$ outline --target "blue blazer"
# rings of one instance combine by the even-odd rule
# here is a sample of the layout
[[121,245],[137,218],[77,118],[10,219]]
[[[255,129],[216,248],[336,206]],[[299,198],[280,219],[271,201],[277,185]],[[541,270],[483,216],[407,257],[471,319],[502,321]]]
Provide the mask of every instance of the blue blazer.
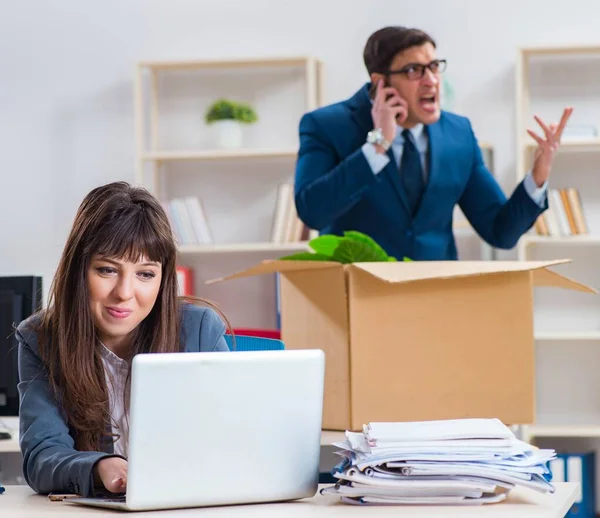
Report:
[[[33,490],[39,493],[59,492],[80,494],[84,496],[92,496],[96,494],[93,481],[93,466],[102,458],[115,456],[112,441],[108,440],[100,452],[78,452],[74,446],[76,437],[66,422],[62,409],[50,388],[47,371],[40,356],[37,335],[34,328],[41,316],[34,315],[20,324],[17,329],[20,408],[19,412],[20,432],[20,445],[23,456],[23,470],[26,481]],[[229,350],[224,338],[225,325],[214,310],[189,304],[182,304],[181,349],[187,352],[224,351]]]
[[348,100],[317,109],[304,115],[299,124],[300,143],[295,176],[295,202],[299,217],[309,227],[324,233],[342,234],[346,230],[358,230],[371,236],[390,254],[400,259],[405,256],[418,260],[454,260],[458,258],[452,226],[453,211],[457,203],[478,234],[493,247],[507,249],[514,247],[522,234],[531,228],[537,218],[548,206],[546,197],[542,208],[532,200],[521,181],[508,200],[484,163],[480,149],[468,118],[443,111],[438,122],[426,127],[429,141],[428,154],[428,182],[418,211],[414,218],[410,215],[407,199],[391,149],[387,151],[391,160],[379,174],[374,174],[361,149],[373,125],[368,82]]

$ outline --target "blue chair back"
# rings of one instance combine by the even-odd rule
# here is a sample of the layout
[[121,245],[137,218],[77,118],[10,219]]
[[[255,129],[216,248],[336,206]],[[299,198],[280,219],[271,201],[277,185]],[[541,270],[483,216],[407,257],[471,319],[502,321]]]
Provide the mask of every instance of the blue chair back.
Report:
[[[261,337],[240,335],[235,335],[235,351],[253,351],[276,350],[284,350],[284,344],[282,340]],[[225,340],[230,350],[234,350],[233,343],[233,338],[230,334],[225,334]]]

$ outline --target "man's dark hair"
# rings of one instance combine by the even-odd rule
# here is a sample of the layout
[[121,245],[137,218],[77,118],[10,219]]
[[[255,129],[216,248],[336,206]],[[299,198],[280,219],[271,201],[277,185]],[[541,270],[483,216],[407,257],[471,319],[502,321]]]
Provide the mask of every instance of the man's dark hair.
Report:
[[436,48],[436,44],[432,37],[424,31],[418,29],[399,26],[390,26],[378,30],[369,37],[364,48],[363,57],[366,68],[369,74],[376,73],[387,73],[394,58],[398,53],[415,46],[420,46],[426,43],[430,43]]

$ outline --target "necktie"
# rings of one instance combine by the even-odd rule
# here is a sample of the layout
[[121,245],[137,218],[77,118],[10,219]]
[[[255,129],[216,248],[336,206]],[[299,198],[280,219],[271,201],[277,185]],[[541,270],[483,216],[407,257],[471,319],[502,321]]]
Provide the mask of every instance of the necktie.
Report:
[[405,130],[401,133],[404,138],[404,142],[400,166],[400,170],[401,180],[404,186],[407,196],[410,209],[413,216],[416,214],[421,197],[425,187],[422,166],[419,153],[413,141],[412,136],[409,130]]

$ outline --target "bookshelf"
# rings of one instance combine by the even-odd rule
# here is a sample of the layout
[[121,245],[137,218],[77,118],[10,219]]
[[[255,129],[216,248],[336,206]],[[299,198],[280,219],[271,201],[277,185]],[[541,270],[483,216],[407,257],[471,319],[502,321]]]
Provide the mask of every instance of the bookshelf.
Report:
[[[597,104],[597,85],[600,80],[600,46],[523,47],[517,51],[516,75],[517,135],[517,182],[521,181],[531,168],[537,144],[527,134],[528,127],[543,135],[533,118],[536,113],[547,123],[557,122],[567,104],[574,108],[555,159],[549,183],[549,210],[530,232],[522,237],[517,246],[518,260],[539,260],[569,258],[572,262],[556,268],[563,273],[597,289],[600,285],[600,272],[596,266],[600,255],[600,193],[596,163],[600,157],[600,110]],[[539,287],[534,292],[534,336],[536,351],[536,423],[522,427],[522,438],[527,441],[545,438],[558,441],[565,439],[600,438],[600,402],[597,396],[600,390],[596,366],[600,358],[600,299],[598,295],[576,293]]]
[[[258,221],[253,222],[254,235],[237,235],[233,232],[223,232],[216,219],[235,218],[231,210],[226,214],[205,210],[214,194],[208,189],[192,215],[189,204],[183,222],[181,210],[186,211],[185,204],[169,211],[174,196],[193,196],[204,191],[207,183],[222,196],[229,196],[228,192],[214,188],[216,176],[222,186],[240,183],[240,171],[259,171],[266,190],[263,196],[272,195],[278,184],[291,182],[297,151],[297,122],[302,114],[322,105],[322,85],[323,63],[312,56],[277,56],[270,58],[234,58],[219,60],[142,61],[136,67],[134,92],[136,139],[136,182],[149,188],[163,203],[169,214],[174,228],[179,226],[178,239],[181,254],[216,254],[250,252],[287,252],[306,248],[306,239],[290,239],[283,242],[269,239],[269,225],[275,224],[266,217],[264,204]],[[212,129],[202,118],[211,102],[220,98],[229,98],[246,102],[256,109],[260,124],[243,126],[246,133],[255,133],[243,147],[227,148],[215,146],[210,138],[191,140],[189,134],[209,135]],[[301,99],[302,103],[283,103],[279,92]],[[186,101],[189,111],[195,111],[195,117],[184,117],[180,108]],[[287,110],[297,112],[287,118],[279,116],[284,105]],[[263,173],[265,169],[275,172],[266,183]],[[270,97],[280,103],[282,107],[268,106]],[[187,168],[187,177],[182,181],[180,170]],[[241,210],[240,217],[246,222],[252,222]],[[169,87],[169,81],[179,82],[179,87]],[[194,226],[204,226],[205,233],[195,230]],[[187,236],[181,229],[188,225]],[[273,201],[273,219],[275,215],[275,205]],[[261,134],[271,137],[260,139]]]

